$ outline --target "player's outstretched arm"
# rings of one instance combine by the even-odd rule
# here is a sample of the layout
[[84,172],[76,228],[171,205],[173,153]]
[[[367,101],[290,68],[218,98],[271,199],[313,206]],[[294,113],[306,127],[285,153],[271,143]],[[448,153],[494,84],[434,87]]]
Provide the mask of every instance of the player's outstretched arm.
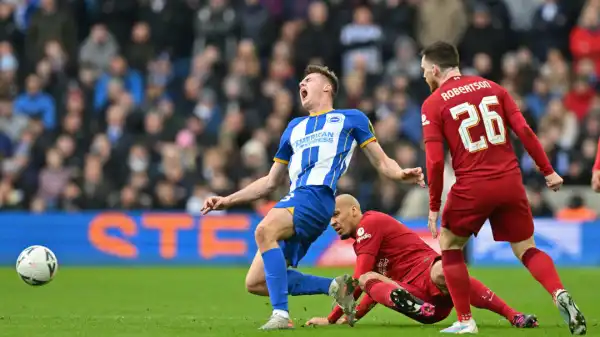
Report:
[[548,187],[555,191],[559,189],[562,186],[563,180],[554,170],[539,140],[531,128],[527,123],[516,103],[506,90],[502,90],[502,105],[505,110],[508,123],[510,127],[520,139],[528,153],[534,161],[544,176]]
[[276,188],[282,182],[286,175],[287,171],[287,165],[276,161],[274,162],[268,175],[257,180],[247,186],[241,190],[228,196],[224,197],[217,196],[209,198],[205,201],[202,213],[205,214],[213,210],[218,210],[227,208],[237,204],[241,204],[251,202],[259,199],[273,192]]
[[425,186],[423,173],[421,167],[402,169],[397,162],[387,156],[378,142],[371,142],[364,147],[363,149],[369,161],[377,170],[381,174],[388,178],[395,180],[399,180],[411,183],[416,183],[423,187]]

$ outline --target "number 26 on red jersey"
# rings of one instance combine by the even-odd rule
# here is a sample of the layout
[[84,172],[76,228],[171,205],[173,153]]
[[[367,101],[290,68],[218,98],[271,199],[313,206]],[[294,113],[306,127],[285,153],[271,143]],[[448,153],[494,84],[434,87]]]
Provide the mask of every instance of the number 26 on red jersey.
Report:
[[[504,144],[506,141],[506,131],[504,123],[501,116],[495,111],[489,108],[499,105],[499,101],[496,95],[483,97],[478,107],[466,102],[458,105],[449,110],[454,120],[458,120],[460,116],[466,113],[469,116],[463,120],[459,127],[459,133],[464,146],[466,150],[472,153],[484,150],[488,148],[488,142],[494,145]],[[483,120],[486,136],[481,136],[478,140],[473,140],[469,132],[469,129],[479,124]],[[494,121],[497,126],[497,131],[494,125]]]

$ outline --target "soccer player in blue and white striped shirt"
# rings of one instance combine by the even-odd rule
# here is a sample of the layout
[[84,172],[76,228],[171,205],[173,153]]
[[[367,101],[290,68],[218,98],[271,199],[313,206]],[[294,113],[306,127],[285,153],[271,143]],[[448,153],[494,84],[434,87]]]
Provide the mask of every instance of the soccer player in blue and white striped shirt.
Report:
[[255,233],[256,242],[259,250],[246,276],[246,288],[252,293],[270,297],[273,310],[270,320],[260,328],[266,330],[291,328],[288,309],[288,295],[331,294],[343,308],[346,314],[352,314],[355,304],[349,288],[350,276],[333,279],[303,274],[287,267],[296,267],[311,245],[327,229],[335,207],[335,195],[337,181],[346,172],[354,150],[358,146],[362,148],[372,165],[383,175],[391,179],[424,185],[422,168],[401,169],[397,163],[386,155],[377,141],[370,121],[363,112],[353,109],[333,109],[333,100],[338,90],[338,80],[335,74],[325,66],[309,65],[299,86],[299,92],[302,105],[309,112],[309,116],[296,118],[289,123],[281,138],[279,148],[269,173],[238,192],[225,197],[211,197],[205,201],[203,213],[226,208],[237,204],[251,202],[269,194],[284,180],[288,170],[291,183],[290,192],[274,206],[258,226]]

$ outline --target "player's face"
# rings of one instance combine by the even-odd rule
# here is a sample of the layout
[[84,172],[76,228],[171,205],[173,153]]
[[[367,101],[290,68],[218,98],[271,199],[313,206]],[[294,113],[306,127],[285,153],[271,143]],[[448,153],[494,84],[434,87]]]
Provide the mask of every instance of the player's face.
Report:
[[341,239],[344,240],[349,238],[353,235],[356,228],[355,218],[356,218],[356,207],[349,207],[345,209],[336,208],[334,212],[333,216],[331,220],[331,225],[338,235],[340,235]]
[[314,107],[318,106],[321,100],[324,96],[329,94],[328,90],[331,86],[323,75],[317,73],[313,73],[306,76],[300,83],[299,88],[299,92],[300,98],[303,108],[310,111]]
[[421,67],[423,72],[423,76],[428,85],[429,85],[431,92],[434,92],[439,86],[438,82],[436,78],[437,70],[438,70],[436,66],[429,62],[423,56],[421,63]]

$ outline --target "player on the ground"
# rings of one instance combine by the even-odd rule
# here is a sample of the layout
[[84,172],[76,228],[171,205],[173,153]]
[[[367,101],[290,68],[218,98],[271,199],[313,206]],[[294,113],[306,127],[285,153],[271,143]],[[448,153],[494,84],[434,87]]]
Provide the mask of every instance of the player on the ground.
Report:
[[364,150],[368,159],[379,173],[391,179],[417,183],[424,187],[422,168],[401,169],[397,163],[386,155],[376,140],[371,123],[365,114],[358,110],[333,109],[333,100],[338,88],[338,80],[335,74],[326,67],[309,65],[299,86],[301,104],[311,115],[291,120],[281,138],[279,148],[268,176],[259,179],[240,191],[226,197],[212,197],[205,201],[203,213],[258,199],[268,194],[284,181],[287,169],[291,181],[290,192],[266,216],[256,228],[255,237],[259,252],[255,257],[246,277],[246,287],[252,294],[269,295],[273,310],[270,320],[260,329],[289,329],[288,295],[323,294],[332,294],[347,313],[351,314],[354,309],[354,299],[346,294],[344,282],[352,280],[349,276],[335,280],[303,274],[287,268],[296,266],[306,253],[309,247],[326,229],[333,214],[335,204],[334,197],[337,181],[347,170],[353,152],[357,144]]
[[536,248],[534,240],[534,225],[518,162],[510,141],[509,130],[514,131],[545,177],[547,186],[556,192],[564,181],[553,169],[535,134],[527,124],[518,107],[506,90],[494,82],[475,76],[461,76],[459,69],[459,56],[455,47],[441,41],[423,49],[422,65],[425,79],[433,93],[422,105],[422,117],[430,198],[429,227],[434,237],[437,237],[437,221],[443,186],[444,156],[444,140],[448,144],[456,177],[456,182],[449,193],[442,217],[442,226],[440,237],[444,275],[458,315],[458,321],[451,327],[441,331],[452,333],[477,333],[477,326],[471,315],[469,274],[464,259],[462,250],[470,237],[477,234],[485,221],[489,219],[495,241],[509,241],[514,253],[522,262],[536,280],[549,292],[573,334],[583,334],[587,331],[584,317],[569,294],[564,288],[550,256]]
[[[392,217],[383,213],[371,211],[362,213],[358,202],[353,196],[347,194],[336,197],[336,206],[331,224],[342,239],[355,238],[354,249],[357,256],[354,278],[358,280],[360,287],[353,293],[357,300],[363,289],[366,293],[357,309],[356,319],[362,318],[378,303],[397,311],[421,323],[430,324],[441,321],[449,315],[453,307],[452,301],[447,291],[443,275],[440,255],[431,248],[414,232]],[[474,306],[492,311],[504,317],[515,327],[528,328],[537,326],[537,318],[533,315],[525,315],[511,308],[500,298],[478,280],[471,278],[471,302]],[[306,325],[325,325],[338,323],[343,313],[337,306],[327,318],[314,318],[308,321]],[[353,324],[349,317],[342,321]]]
[[592,178],[591,184],[592,188],[595,192],[600,192],[600,138],[598,142],[598,143],[596,159],[593,167]]

